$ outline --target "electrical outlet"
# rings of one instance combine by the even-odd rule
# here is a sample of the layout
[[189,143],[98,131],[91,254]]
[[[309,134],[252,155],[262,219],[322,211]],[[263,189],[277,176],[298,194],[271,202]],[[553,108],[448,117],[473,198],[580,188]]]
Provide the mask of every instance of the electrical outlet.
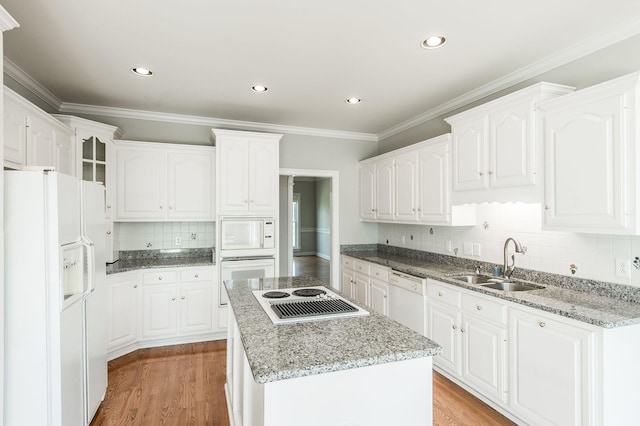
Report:
[[197,238],[197,234],[195,233],[191,233],[191,238],[192,240],[196,240]]
[[473,243],[468,242],[464,242],[463,245],[463,255],[467,255],[472,256],[473,254]]
[[180,246],[182,243],[181,237],[180,236],[176,236],[175,239],[175,244],[176,246]]
[[616,276],[626,278],[630,278],[630,260],[628,259],[616,259],[615,262],[615,268]]
[[473,255],[476,256],[481,256],[481,244],[479,243],[473,243]]

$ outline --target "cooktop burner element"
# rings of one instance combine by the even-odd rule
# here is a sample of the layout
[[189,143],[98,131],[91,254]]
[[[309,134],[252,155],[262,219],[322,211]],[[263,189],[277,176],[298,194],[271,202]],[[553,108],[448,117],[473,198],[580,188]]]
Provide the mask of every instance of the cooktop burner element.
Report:
[[306,297],[312,297],[319,296],[327,293],[326,292],[326,291],[316,288],[305,288],[301,289],[293,290],[292,294],[297,296]]
[[277,299],[289,297],[290,295],[289,293],[280,291],[270,291],[263,294],[262,293],[262,297],[272,299]]
[[273,324],[284,324],[363,316],[368,316],[369,312],[350,301],[346,300],[341,296],[325,286],[312,286],[301,288],[290,288],[259,290],[251,291],[258,302]]

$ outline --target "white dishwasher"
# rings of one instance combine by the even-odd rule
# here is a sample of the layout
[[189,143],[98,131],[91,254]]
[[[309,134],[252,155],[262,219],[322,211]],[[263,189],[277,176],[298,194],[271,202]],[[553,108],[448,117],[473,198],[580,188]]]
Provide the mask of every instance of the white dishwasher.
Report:
[[423,335],[426,336],[426,279],[413,276],[400,272],[392,270],[389,276],[389,317]]

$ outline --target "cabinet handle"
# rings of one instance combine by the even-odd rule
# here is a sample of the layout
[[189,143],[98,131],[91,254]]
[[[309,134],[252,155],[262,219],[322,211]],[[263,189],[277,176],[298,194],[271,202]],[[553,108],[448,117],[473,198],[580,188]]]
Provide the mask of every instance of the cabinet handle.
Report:
[[195,274],[194,277],[197,278],[199,277],[199,274]]
[[250,200],[250,203],[254,203],[254,200]]
[[160,276],[159,275],[158,280],[162,280],[163,278],[164,277]]
[[109,235],[111,234],[111,231],[107,231],[106,234]]
[[159,207],[162,211],[163,207],[161,204]]
[[539,326],[542,328],[546,326],[546,323],[541,321],[540,323],[539,321]]
[[171,300],[174,301],[177,299],[174,297],[172,297]]
[[416,209],[414,208],[411,209],[413,210],[411,211],[416,212]]
[[477,305],[477,307],[476,307],[478,311],[482,310],[483,309],[482,305]]
[[183,300],[187,297],[184,296],[182,296],[181,299]]
[[170,204],[169,209],[173,209],[173,208]]
[[461,332],[464,333],[465,331],[465,329],[463,328],[461,328]]
[[386,299],[387,297],[386,293],[383,297],[384,298]]
[[421,212],[421,208],[416,209],[419,211],[417,212]]
[[247,201],[246,199],[242,201],[246,204],[248,204],[248,200]]
[[479,176],[483,176],[485,174],[483,172],[479,172]]
[[546,210],[550,210],[550,206],[546,205],[545,205],[544,209]]
[[454,325],[451,327],[455,330],[458,328],[456,327],[458,326]]
[[488,171],[489,176],[490,175],[493,175],[493,171]]
[[110,209],[112,207],[110,206],[112,205],[108,204],[107,203],[106,208]]
[[442,292],[438,292],[438,296],[442,297],[443,295],[443,293]]
[[134,289],[138,287],[137,283],[136,285],[135,283],[133,286]]

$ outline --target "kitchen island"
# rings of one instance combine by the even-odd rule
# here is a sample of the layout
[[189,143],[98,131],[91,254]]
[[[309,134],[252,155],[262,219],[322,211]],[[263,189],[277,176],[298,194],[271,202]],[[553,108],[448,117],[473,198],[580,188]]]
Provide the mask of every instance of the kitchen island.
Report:
[[372,312],[367,316],[332,319],[290,324],[274,325],[251,292],[255,290],[301,288],[323,285],[318,280],[307,277],[289,277],[246,280],[226,281],[225,285],[231,304],[227,348],[227,377],[226,392],[231,425],[305,425],[366,426],[397,424],[410,425],[432,424],[432,357],[440,353],[441,349],[436,343],[382,315]]

